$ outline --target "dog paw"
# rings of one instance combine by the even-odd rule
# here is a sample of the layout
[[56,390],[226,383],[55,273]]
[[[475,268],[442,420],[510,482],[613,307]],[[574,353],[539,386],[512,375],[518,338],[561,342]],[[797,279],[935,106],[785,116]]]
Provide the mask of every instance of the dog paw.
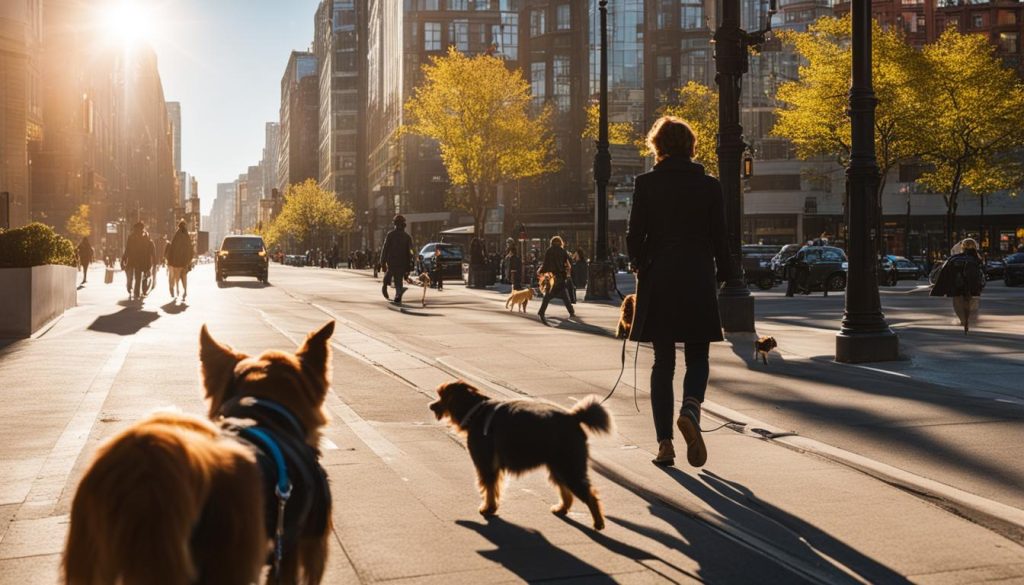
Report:
[[605,523],[603,517],[602,519],[596,520],[594,523],[594,529],[598,531],[602,531],[605,527]]
[[551,507],[551,512],[556,515],[563,516],[567,514],[569,510],[569,507],[561,505],[556,505]]
[[487,517],[495,515],[497,512],[497,508],[495,507],[482,506],[479,508],[479,512],[482,516]]

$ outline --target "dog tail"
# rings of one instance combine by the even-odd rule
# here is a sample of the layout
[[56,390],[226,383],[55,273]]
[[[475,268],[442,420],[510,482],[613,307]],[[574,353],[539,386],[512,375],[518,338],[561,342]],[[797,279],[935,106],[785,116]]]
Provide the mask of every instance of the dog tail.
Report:
[[611,415],[600,402],[598,396],[590,395],[577,402],[575,406],[570,410],[570,414],[580,423],[586,426],[595,433],[609,433],[612,429],[612,422]]

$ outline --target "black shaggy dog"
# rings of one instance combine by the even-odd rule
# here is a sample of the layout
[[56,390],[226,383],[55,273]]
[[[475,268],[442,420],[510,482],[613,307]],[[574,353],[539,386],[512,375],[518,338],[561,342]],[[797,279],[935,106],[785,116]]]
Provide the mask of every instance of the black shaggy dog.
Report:
[[779,346],[774,338],[775,337],[763,336],[754,341],[754,347],[755,348],[754,357],[755,363],[759,356],[766,366],[767,364],[767,357],[769,352]]
[[453,426],[467,435],[468,449],[477,472],[478,482],[483,498],[479,512],[485,516],[496,514],[503,476],[506,472],[518,474],[547,465],[551,481],[559,488],[560,504],[552,508],[553,513],[563,515],[568,512],[575,496],[586,503],[592,513],[594,529],[601,530],[605,525],[599,498],[588,477],[588,445],[583,426],[600,433],[610,432],[612,425],[610,415],[594,396],[583,398],[569,412],[555,405],[529,400],[500,401],[489,398],[467,383],[458,381],[441,385],[437,390],[439,398],[429,406],[439,421],[447,416]]

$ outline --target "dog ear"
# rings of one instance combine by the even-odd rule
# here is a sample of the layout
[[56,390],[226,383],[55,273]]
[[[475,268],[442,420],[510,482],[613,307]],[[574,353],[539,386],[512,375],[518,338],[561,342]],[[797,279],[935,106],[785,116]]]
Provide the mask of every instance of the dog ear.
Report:
[[216,409],[222,400],[222,396],[234,374],[234,369],[238,362],[247,357],[245,354],[239,353],[213,339],[205,324],[201,328],[199,340],[201,371],[207,398],[212,400],[212,406]]
[[331,320],[317,331],[309,333],[304,343],[295,354],[305,367],[310,369],[318,375],[326,379],[329,368],[329,362],[330,350],[328,342],[334,331],[335,321]]

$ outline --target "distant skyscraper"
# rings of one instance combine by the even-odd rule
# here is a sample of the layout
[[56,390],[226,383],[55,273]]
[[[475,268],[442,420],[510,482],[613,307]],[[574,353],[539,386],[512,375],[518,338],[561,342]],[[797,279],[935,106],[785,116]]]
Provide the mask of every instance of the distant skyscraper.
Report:
[[318,61],[313,53],[292,51],[281,82],[281,95],[278,181],[282,193],[289,184],[299,183],[311,178],[318,180],[319,106]]
[[173,160],[174,169],[178,173],[182,173],[181,156],[181,106],[179,102],[166,102],[167,114],[171,127],[172,140]]
[[265,143],[261,163],[263,179],[263,191],[264,197],[269,197],[273,189],[277,189],[280,183],[279,178],[279,155],[280,125],[276,122],[267,122],[265,125]]

